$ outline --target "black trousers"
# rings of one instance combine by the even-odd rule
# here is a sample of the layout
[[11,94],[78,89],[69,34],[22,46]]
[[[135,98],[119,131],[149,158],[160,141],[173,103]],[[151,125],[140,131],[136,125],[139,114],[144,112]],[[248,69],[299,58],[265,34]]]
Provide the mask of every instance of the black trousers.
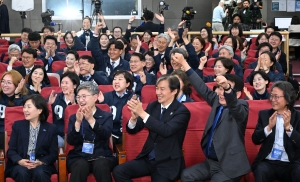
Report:
[[151,181],[158,182],[172,182],[172,180],[166,178],[158,173],[155,163],[155,160],[149,161],[147,157],[145,157],[141,159],[136,159],[117,166],[114,168],[113,173],[114,178],[116,182],[132,182],[132,180],[130,179],[146,176],[151,176]]
[[25,167],[18,165],[11,170],[11,171],[9,175],[11,177],[17,182],[29,182],[33,180],[35,182],[50,182],[51,174],[52,176],[52,171],[50,167],[46,165],[42,165],[38,166],[35,168],[30,170]]
[[293,163],[289,162],[276,161],[268,160],[263,160],[263,161],[259,163],[257,167],[254,171],[254,174],[256,182],[272,182],[275,180],[279,180],[282,182],[299,182],[300,180],[300,164]]
[[5,152],[5,146],[4,142],[5,136],[4,132],[0,132],[0,149],[4,149]]
[[94,173],[93,174],[97,182],[110,182],[112,181],[111,176],[111,172],[114,167],[117,164],[113,161],[105,158],[99,158],[99,159],[92,161],[88,161],[84,159],[79,159],[73,162],[68,169],[71,174],[70,178],[70,182],[86,182],[88,177],[90,173]]

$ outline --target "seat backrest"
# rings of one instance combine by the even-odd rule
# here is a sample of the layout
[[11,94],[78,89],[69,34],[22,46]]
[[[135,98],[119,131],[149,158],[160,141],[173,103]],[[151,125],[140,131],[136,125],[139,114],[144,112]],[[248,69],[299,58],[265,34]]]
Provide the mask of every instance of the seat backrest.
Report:
[[7,71],[7,67],[8,65],[4,63],[0,62],[0,73],[2,74]]
[[252,63],[258,60],[256,59],[258,58],[251,57],[247,57],[244,61],[244,69],[248,69],[248,66]]
[[66,65],[66,62],[64,61],[55,61],[53,62],[51,68],[52,66],[52,72],[55,73],[60,70],[63,70]]
[[211,68],[213,66],[216,59],[217,58],[209,58],[206,64],[206,67]]
[[[5,146],[6,151],[8,148],[8,141],[9,141],[12,130],[12,126],[14,122],[20,120],[24,120],[25,118],[23,111],[23,106],[16,106],[12,107],[7,107],[5,108],[4,127],[6,133]],[[47,122],[53,123],[52,112],[52,108],[50,104],[48,104],[49,114],[48,119],[47,117]]]
[[238,49],[236,49],[235,54],[239,56],[240,58],[241,56],[241,51]]
[[255,57],[257,50],[250,49],[249,51],[248,49],[247,56],[247,57],[251,57],[255,58]]
[[18,38],[15,38],[15,43],[16,43],[20,40],[22,39],[20,37],[16,37]]
[[239,60],[233,59],[232,60],[235,64],[240,65],[238,61]]
[[215,75],[214,70],[214,68],[208,67],[204,67],[203,70],[203,76]]
[[[14,61],[13,67],[20,66],[24,65],[23,64],[23,62],[21,61],[16,61],[15,63]],[[36,60],[34,63],[34,65],[39,65],[44,66],[44,64],[42,60]]]
[[254,44],[256,43],[252,44],[251,44],[249,49],[252,50],[256,50],[257,48],[258,47]]
[[99,90],[103,93],[114,91],[114,89],[112,85],[98,85]]
[[[135,134],[130,134],[126,132],[126,126],[131,116],[131,111],[129,110],[127,105],[126,104],[123,108],[122,113],[122,121],[123,143],[123,147],[126,152],[126,160],[129,161],[134,159],[142,150],[142,148],[149,134],[148,129],[145,128],[139,132]],[[142,103],[143,109],[147,109],[146,108],[148,104]]]
[[60,48],[62,49],[67,48],[67,45],[64,43],[60,43]]
[[55,86],[51,86],[53,87],[46,87],[42,88],[41,93],[41,94],[45,99],[49,99],[48,98],[50,95],[53,89],[56,94],[57,94],[61,92],[62,92],[62,91],[61,87]]
[[252,73],[253,69],[245,69],[243,77],[244,82],[246,82],[247,77]]
[[154,101],[157,100],[156,91],[156,86],[154,85],[146,85],[142,87],[141,94],[141,99],[143,103],[149,103]]
[[48,77],[49,77],[50,83],[52,86],[60,86],[60,75],[57,73],[47,73]]
[[207,121],[211,108],[206,102],[191,102],[189,103],[184,103],[184,104],[189,110],[191,114],[191,115],[188,126],[183,144],[184,154],[184,156],[186,167],[189,167],[193,165],[204,161],[205,160],[205,156],[201,148],[200,143]]
[[9,45],[8,40],[4,39],[0,39],[0,45]]
[[[194,88],[195,87],[192,87],[192,91],[191,95],[190,95],[192,99],[196,102],[200,102],[205,101],[196,91]],[[213,89],[213,87],[217,84],[214,82],[207,82],[209,83],[205,83],[212,91]]]
[[91,51],[77,51],[77,52],[80,58],[83,54],[84,55],[92,56],[92,55]]

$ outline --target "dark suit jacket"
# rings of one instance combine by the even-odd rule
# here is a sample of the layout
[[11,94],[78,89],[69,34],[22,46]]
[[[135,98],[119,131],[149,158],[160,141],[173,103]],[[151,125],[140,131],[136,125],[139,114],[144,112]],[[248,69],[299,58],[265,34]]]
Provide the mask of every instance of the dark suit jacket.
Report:
[[164,32],[164,24],[156,24],[151,21],[149,21],[147,22],[142,25],[135,28],[135,32],[144,32],[146,30],[150,30],[152,32]]
[[[227,108],[224,108],[223,112],[221,116],[220,120],[215,129],[213,137],[213,143],[216,154],[220,165],[223,171],[227,176],[231,178],[235,178],[241,176],[250,172],[251,170],[244,144],[244,138],[246,126],[248,119],[248,111],[249,107],[246,101],[237,98],[235,93],[233,89],[231,94],[226,94],[224,91],[224,96],[227,104]],[[210,90],[199,76],[191,69],[187,71],[189,79],[197,92],[201,97],[205,99],[208,104],[212,107],[201,141],[201,146],[204,154],[206,150],[206,145],[208,141],[211,127],[212,127],[216,114],[220,105],[218,95],[214,91]]]
[[[276,110],[270,109],[267,110],[263,110],[259,112],[259,118],[254,132],[252,136],[252,140],[254,144],[258,145],[262,144],[258,154],[255,159],[252,166],[252,168],[254,171],[260,161],[264,160],[269,154],[271,151],[275,140],[276,126],[276,124],[273,128],[271,133],[266,137],[264,132],[264,128],[268,125],[269,121],[269,119],[275,111]],[[293,130],[290,137],[284,131],[284,142],[283,140],[285,150],[288,156],[290,162],[295,162],[300,163],[300,112],[292,108],[291,113],[291,118],[290,123],[293,127]]]
[[[8,145],[9,147],[7,153],[7,157],[8,159],[6,167],[5,172],[8,175],[14,166],[18,165],[18,161],[22,159],[28,159],[27,154],[29,139],[30,125],[29,121],[25,120],[21,120],[15,122],[12,126],[12,131],[10,139]],[[55,161],[58,159],[58,149],[57,130],[56,126],[50,123],[46,122],[41,122],[36,145],[35,154],[36,158],[52,168],[52,172],[56,174],[56,170],[54,166]]]
[[175,99],[168,108],[163,115],[161,120],[158,119],[161,113],[161,104],[156,101],[149,104],[146,111],[150,116],[145,124],[142,119],[138,118],[135,128],[133,129],[128,128],[128,123],[126,126],[127,132],[131,134],[135,134],[141,130],[145,127],[149,129],[149,134],[141,152],[136,158],[139,159],[144,157],[148,157],[149,152],[154,148],[155,154],[155,161],[159,174],[171,180],[179,179],[181,171],[185,168],[185,165],[182,150],[182,146],[188,124],[190,117],[190,112],[184,105],[180,103]]
[[17,71],[25,78],[26,74],[26,70],[24,66],[23,65],[21,66],[13,67],[13,69]]

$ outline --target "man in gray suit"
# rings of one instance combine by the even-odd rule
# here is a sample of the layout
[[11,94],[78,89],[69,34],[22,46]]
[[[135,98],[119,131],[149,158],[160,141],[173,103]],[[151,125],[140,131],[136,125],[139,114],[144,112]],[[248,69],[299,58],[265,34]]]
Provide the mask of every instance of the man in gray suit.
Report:
[[175,53],[172,57],[172,60],[182,65],[195,89],[199,95],[205,99],[208,104],[212,107],[201,141],[201,146],[203,151],[206,156],[206,160],[200,163],[190,167],[182,171],[181,178],[182,182],[193,181],[203,181],[207,180],[216,181],[239,181],[242,175],[249,173],[251,170],[244,144],[244,137],[248,114],[248,105],[246,101],[238,99],[240,96],[244,85],[242,79],[235,75],[217,76],[215,80],[216,82],[215,92],[209,89],[202,80],[191,68],[180,54]]

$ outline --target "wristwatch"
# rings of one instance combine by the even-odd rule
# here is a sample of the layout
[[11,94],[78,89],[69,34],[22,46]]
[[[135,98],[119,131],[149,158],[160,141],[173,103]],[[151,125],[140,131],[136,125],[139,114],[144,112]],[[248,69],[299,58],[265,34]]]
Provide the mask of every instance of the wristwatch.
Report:
[[289,128],[289,129],[286,130],[286,132],[292,132],[293,130],[293,128],[291,124]]

